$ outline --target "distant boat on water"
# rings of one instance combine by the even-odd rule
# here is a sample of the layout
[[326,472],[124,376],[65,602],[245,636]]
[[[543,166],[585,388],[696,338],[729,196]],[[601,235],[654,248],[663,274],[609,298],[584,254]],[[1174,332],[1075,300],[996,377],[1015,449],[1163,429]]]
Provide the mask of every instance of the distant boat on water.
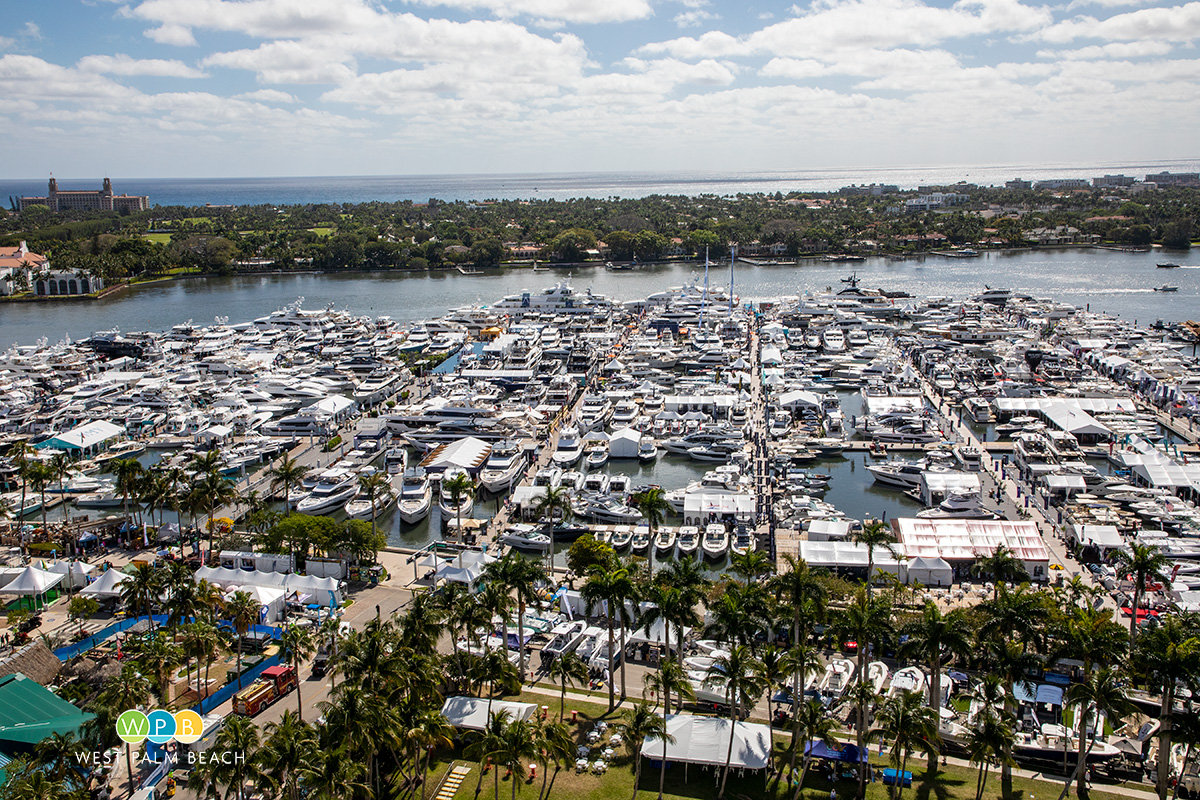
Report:
[[1174,263],[1169,262],[1167,263],[1158,263],[1156,268],[1169,269],[1173,269],[1180,268],[1181,265]]
[[1178,286],[1166,284],[1158,287],[1154,287],[1153,291],[1157,292],[1168,293],[1178,292]]

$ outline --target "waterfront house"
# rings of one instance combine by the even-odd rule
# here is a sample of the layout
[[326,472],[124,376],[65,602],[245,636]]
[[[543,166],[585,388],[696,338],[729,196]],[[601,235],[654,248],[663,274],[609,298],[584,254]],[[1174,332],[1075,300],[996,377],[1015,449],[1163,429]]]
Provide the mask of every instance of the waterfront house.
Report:
[[29,285],[30,277],[48,268],[50,262],[46,256],[29,251],[25,241],[21,241],[17,247],[0,247],[0,296],[10,295]]

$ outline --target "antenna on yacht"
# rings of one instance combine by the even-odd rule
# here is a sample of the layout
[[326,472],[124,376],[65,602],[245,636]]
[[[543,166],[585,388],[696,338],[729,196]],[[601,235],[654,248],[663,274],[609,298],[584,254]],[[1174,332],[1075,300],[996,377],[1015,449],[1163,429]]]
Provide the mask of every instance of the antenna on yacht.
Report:
[[737,243],[731,245],[730,283],[729,292],[729,314],[732,318],[734,302],[734,266],[736,262],[737,254]]

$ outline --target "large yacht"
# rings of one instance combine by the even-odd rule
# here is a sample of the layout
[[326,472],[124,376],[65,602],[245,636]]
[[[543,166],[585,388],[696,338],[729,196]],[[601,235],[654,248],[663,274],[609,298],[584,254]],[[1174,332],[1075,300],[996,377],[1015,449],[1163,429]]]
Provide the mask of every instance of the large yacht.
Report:
[[398,510],[402,520],[407,523],[415,523],[422,519],[429,514],[431,508],[432,493],[430,480],[423,469],[419,468],[408,469],[404,474],[401,486]]
[[480,485],[489,492],[497,493],[509,490],[520,475],[526,464],[524,453],[517,442],[503,442],[493,447],[480,474]]
[[590,289],[582,295],[572,288],[566,279],[539,293],[527,291],[507,296],[492,306],[492,310],[510,314],[541,313],[587,314],[612,308],[612,302],[603,296],[592,293]]

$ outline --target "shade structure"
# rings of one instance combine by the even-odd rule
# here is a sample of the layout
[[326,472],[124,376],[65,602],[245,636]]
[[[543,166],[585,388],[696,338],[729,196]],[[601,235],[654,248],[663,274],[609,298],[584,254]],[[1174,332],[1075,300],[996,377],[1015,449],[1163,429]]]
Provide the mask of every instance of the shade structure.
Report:
[[[725,765],[732,735],[733,745],[729,763],[731,768],[760,770],[767,768],[770,745],[769,728],[765,725],[743,722],[732,723],[724,718],[676,714],[666,716],[666,730],[673,739],[665,744],[665,760],[674,762]],[[664,741],[649,737],[644,740],[640,751],[643,756],[654,759],[664,759]]]
[[66,578],[65,574],[48,571],[29,566],[10,582],[0,588],[0,593],[24,596],[34,596],[43,594],[60,583]]
[[48,566],[48,571],[65,575],[64,582],[66,588],[72,589],[85,586],[88,581],[88,576],[97,569],[92,565],[78,561],[57,561]]
[[[485,699],[465,696],[454,696],[446,699],[443,705],[442,714],[446,721],[455,728],[482,731],[487,727],[489,702]],[[495,715],[504,712],[508,713],[510,720],[526,720],[532,717],[537,708],[535,704],[493,700],[491,704],[491,713]]]
[[927,586],[949,586],[953,583],[954,573],[952,566],[943,559],[936,557],[926,557],[918,556],[909,560],[908,567],[908,582],[919,582]]
[[805,748],[805,755],[813,758],[852,763],[868,761],[868,753],[865,749],[860,751],[856,744],[835,742],[832,747],[818,740],[810,740]]
[[440,472],[456,467],[464,470],[473,475],[477,474],[483,466],[491,452],[491,444],[475,437],[465,437],[450,443],[440,445],[422,460],[420,465],[428,472]]
[[194,581],[206,580],[223,588],[234,586],[242,587],[249,585],[281,588],[288,593],[297,592],[311,595],[321,606],[338,605],[343,601],[339,581],[335,578],[225,568],[201,567],[193,575]]
[[109,569],[104,572],[93,582],[81,590],[81,595],[94,597],[100,599],[121,597],[123,588],[122,584],[130,579],[130,576],[115,569]]

